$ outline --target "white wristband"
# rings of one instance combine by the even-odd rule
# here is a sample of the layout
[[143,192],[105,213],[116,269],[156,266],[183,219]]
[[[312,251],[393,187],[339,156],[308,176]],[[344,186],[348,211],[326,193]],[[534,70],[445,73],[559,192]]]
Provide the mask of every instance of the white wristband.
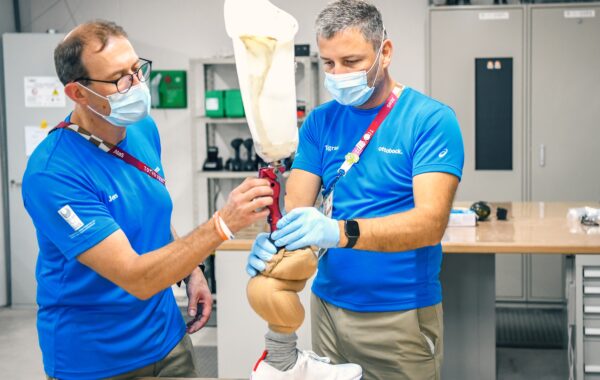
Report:
[[225,235],[227,236],[228,240],[230,240],[234,239],[234,235],[224,221],[219,214],[217,214],[219,223],[220,226]]

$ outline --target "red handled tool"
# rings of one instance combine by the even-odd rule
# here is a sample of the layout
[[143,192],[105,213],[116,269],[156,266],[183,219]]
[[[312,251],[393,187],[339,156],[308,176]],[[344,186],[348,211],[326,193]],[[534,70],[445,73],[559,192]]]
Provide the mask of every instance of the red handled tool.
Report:
[[268,221],[272,232],[276,231],[278,222],[282,217],[282,211],[285,211],[284,204],[284,199],[285,197],[283,173],[285,172],[285,168],[282,164],[274,163],[266,167],[259,169],[259,178],[264,178],[268,180],[274,192],[273,197],[274,201],[272,205],[268,206],[269,212]]

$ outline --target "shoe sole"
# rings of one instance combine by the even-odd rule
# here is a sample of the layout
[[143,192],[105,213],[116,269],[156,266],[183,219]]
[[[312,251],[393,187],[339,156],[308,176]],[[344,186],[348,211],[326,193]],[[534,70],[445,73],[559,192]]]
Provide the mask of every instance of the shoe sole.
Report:
[[[356,377],[355,377],[351,379],[347,379],[350,380],[361,380],[363,375],[362,373]],[[249,380],[253,380],[253,375],[251,372],[249,379]],[[308,379],[306,380],[310,380],[312,379]]]
[[[350,380],[361,380],[362,378],[362,372],[359,376],[358,374],[358,377],[355,377],[351,379],[347,379]],[[253,380],[253,375],[251,374],[249,378],[249,380]],[[309,378],[308,380],[310,380]]]

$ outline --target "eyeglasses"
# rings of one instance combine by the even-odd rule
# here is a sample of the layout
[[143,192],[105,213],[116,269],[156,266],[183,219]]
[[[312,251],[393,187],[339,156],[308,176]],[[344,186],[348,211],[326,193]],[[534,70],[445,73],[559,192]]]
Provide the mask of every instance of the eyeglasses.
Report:
[[83,77],[74,80],[74,82],[83,81],[89,81],[114,84],[116,87],[118,92],[122,94],[127,93],[132,86],[134,82],[134,76],[137,77],[140,82],[145,82],[149,79],[151,71],[152,61],[146,59],[140,58],[140,62],[141,64],[138,69],[133,72],[134,73],[124,75],[118,79],[113,81],[101,80]]

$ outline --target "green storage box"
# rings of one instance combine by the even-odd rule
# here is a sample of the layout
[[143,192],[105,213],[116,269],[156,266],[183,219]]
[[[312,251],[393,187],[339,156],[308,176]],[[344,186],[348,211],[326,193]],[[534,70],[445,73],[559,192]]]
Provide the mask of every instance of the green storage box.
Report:
[[245,116],[244,108],[241,93],[242,92],[238,89],[225,90],[225,113],[226,117],[235,118],[240,118]]
[[225,112],[224,91],[220,90],[211,90],[205,92],[205,104],[206,116],[209,117],[220,118],[225,116]]

